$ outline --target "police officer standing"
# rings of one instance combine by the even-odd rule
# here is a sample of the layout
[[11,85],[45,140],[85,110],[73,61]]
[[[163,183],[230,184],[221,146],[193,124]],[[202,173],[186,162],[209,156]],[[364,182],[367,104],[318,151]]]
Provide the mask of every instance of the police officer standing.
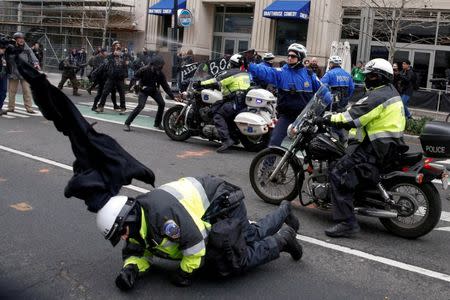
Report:
[[148,97],[150,96],[156,101],[158,108],[153,127],[163,130],[161,125],[162,117],[164,112],[165,102],[159,90],[160,85],[171,99],[176,99],[172,92],[162,71],[164,64],[164,60],[159,56],[155,56],[153,59],[151,64],[138,70],[134,76],[136,80],[139,80],[139,88],[140,90],[138,98],[138,104],[130,114],[125,122],[124,131],[131,131],[130,125],[136,117],[144,108]]
[[104,236],[114,246],[122,239],[126,241],[122,254],[124,261],[123,267],[115,281],[118,288],[122,290],[129,290],[133,288],[138,276],[149,270],[152,256],[181,261],[179,267],[171,278],[172,284],[182,287],[192,285],[192,275],[205,263],[211,266],[212,270],[224,276],[240,273],[278,258],[281,252],[288,252],[294,260],[300,260],[302,256],[302,248],[296,239],[296,232],[299,228],[298,219],[292,214],[290,202],[285,201],[273,212],[257,223],[249,223],[241,189],[217,177],[209,176],[197,178],[189,177],[165,184],[146,194],[141,195],[134,199],[123,196],[112,197],[97,213],[97,226]]
[[213,119],[222,143],[222,145],[216,150],[218,153],[222,153],[228,150],[235,143],[230,132],[230,128],[228,124],[232,122],[238,113],[246,107],[245,102],[245,96],[248,89],[250,88],[251,80],[250,74],[240,69],[244,64],[244,57],[240,54],[235,54],[229,58],[229,64],[230,70],[224,71],[215,78],[201,82],[201,86],[215,85],[219,82],[224,101],[217,104],[212,108],[213,114]]
[[389,62],[379,57],[368,62],[365,67],[365,82],[368,93],[364,101],[357,102],[344,112],[317,119],[317,123],[345,129],[353,128],[350,132],[350,139],[349,144],[355,144],[356,148],[353,152],[344,156],[331,167],[330,175],[331,197],[333,205],[333,218],[340,223],[324,231],[327,236],[334,237],[351,236],[359,231],[359,226],[354,215],[353,196],[357,185],[361,183],[377,184],[379,180],[379,172],[382,167],[388,167],[398,154],[408,150],[403,140],[403,133],[406,121],[404,115],[404,110],[402,100],[396,89],[392,84],[393,76],[393,69]]
[[307,50],[303,45],[295,43],[288,47],[287,63],[281,68],[272,68],[255,64],[250,64],[248,70],[256,79],[264,81],[278,89],[278,100],[277,104],[278,116],[278,121],[271,137],[270,146],[280,146],[287,133],[287,129],[290,124],[294,122],[296,118],[313,96],[316,91],[320,88],[321,84],[314,73],[310,70],[304,67],[302,61],[307,55]]
[[342,61],[341,57],[337,56],[331,56],[329,59],[329,64],[330,68],[322,78],[321,82],[328,85],[330,89],[333,96],[338,100],[334,108],[338,110],[346,107],[350,98],[353,94],[354,90],[354,84],[352,76],[347,72],[341,68]]
[[96,112],[103,112],[104,106],[105,105],[107,96],[114,91],[116,91],[119,93],[120,103],[120,107],[114,107],[114,110],[119,112],[123,114],[126,110],[125,97],[125,90],[124,81],[128,74],[128,62],[123,56],[121,50],[121,44],[116,40],[113,44],[113,53],[106,58],[106,70],[107,78],[100,102],[97,108]]

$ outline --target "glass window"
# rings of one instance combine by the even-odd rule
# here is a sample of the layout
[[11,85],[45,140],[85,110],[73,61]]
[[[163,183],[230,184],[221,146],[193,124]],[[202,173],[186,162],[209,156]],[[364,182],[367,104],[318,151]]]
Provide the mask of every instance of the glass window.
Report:
[[217,58],[222,56],[221,50],[222,48],[222,37],[220,36],[214,36],[213,39],[213,49],[212,58]]
[[373,40],[376,41],[389,41],[390,36],[390,32],[388,27],[387,26],[385,21],[380,19],[376,19],[374,20],[373,31]]
[[402,62],[406,60],[409,60],[409,51],[396,51],[394,55],[394,62],[396,62],[401,69]]
[[444,22],[446,23],[440,23],[439,26],[438,36],[437,43],[439,45],[445,45],[450,46],[450,23]]
[[308,29],[308,21],[298,20],[288,20],[278,19],[276,27],[275,50],[275,54],[282,55],[286,55],[287,49],[291,43],[299,43],[306,46],[307,35]]
[[224,19],[223,21],[224,15],[222,14],[216,14],[214,24],[214,32],[223,32],[223,27]]
[[242,33],[251,34],[252,30],[253,19],[251,17],[252,15],[239,14],[235,14],[231,15],[226,13],[225,17],[224,28],[224,32]]
[[350,18],[344,18],[343,21],[341,36],[342,39],[359,39],[360,25],[360,19]]
[[433,73],[433,78],[447,78],[447,80],[450,80],[450,51],[436,51],[435,58],[435,63]]
[[397,42],[409,43],[428,44],[435,45],[435,38],[437,26],[436,22],[431,22],[409,21],[401,21],[400,24],[397,38]]
[[372,46],[371,49],[370,59],[378,58],[382,58],[387,60],[388,58],[388,51],[386,47],[380,46]]

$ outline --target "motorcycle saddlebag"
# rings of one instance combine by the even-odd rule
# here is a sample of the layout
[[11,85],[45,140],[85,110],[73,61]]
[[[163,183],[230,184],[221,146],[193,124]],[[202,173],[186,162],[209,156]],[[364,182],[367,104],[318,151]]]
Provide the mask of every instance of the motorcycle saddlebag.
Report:
[[257,136],[266,134],[269,130],[269,126],[268,121],[261,116],[254,113],[246,112],[242,112],[235,117],[234,121],[242,134],[249,136]]
[[421,142],[422,149],[427,157],[444,158],[450,158],[450,123],[434,121],[426,123],[421,134],[419,138]]

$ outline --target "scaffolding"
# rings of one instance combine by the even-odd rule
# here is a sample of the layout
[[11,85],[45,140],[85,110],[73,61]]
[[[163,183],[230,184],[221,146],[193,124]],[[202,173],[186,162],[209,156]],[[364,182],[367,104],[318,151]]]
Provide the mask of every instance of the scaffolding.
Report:
[[43,46],[44,54],[44,66],[48,69],[57,68],[59,61],[67,55],[71,48],[85,48],[90,56],[97,46],[106,47],[121,34],[136,32],[135,13],[135,0],[105,0],[101,1],[87,0],[1,0],[0,5],[0,33],[11,34],[17,31],[23,32],[28,43],[38,42]]

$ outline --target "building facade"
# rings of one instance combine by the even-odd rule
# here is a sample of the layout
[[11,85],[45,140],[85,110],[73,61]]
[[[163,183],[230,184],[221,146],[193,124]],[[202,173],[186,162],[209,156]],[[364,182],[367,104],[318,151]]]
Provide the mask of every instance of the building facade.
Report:
[[[180,30],[179,37],[183,50],[192,49],[197,56],[209,58],[231,54],[252,48],[261,53],[271,52],[283,59],[289,44],[296,42],[304,44],[307,48],[310,57],[317,56],[323,67],[330,54],[332,41],[350,41],[353,62],[359,60],[366,61],[375,57],[389,58],[389,48],[394,48],[395,52],[392,58],[396,61],[408,58],[420,76],[420,87],[433,87],[432,78],[443,78],[450,67],[450,0],[412,0],[406,8],[400,8],[400,0],[385,1],[377,0],[313,0],[309,1],[247,0],[179,0],[180,7],[189,9],[193,15],[193,24]],[[172,15],[150,10],[146,38],[143,45],[163,53],[169,51],[170,31],[166,29],[172,26]],[[394,43],[385,33],[390,30],[382,25],[387,21],[398,21],[401,10],[399,30]],[[157,5],[174,5],[172,0],[148,0],[149,8]],[[379,9],[377,4],[384,3],[386,7]]]

